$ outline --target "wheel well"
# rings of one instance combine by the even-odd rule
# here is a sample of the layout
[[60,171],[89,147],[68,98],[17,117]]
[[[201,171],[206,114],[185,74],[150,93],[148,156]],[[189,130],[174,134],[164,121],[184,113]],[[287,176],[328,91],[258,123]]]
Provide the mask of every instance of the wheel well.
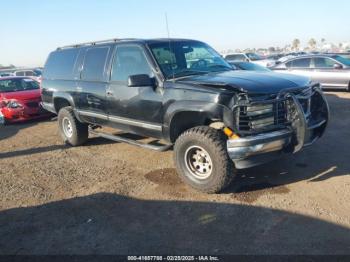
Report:
[[60,109],[64,108],[65,107],[70,106],[70,104],[66,99],[62,98],[56,98],[54,101],[54,106],[57,113],[61,110]]
[[216,122],[214,120],[210,118],[207,114],[199,112],[180,112],[175,115],[172,119],[170,126],[170,138],[171,142],[175,142],[176,139],[185,131],[196,126],[207,125],[209,126],[212,122]]

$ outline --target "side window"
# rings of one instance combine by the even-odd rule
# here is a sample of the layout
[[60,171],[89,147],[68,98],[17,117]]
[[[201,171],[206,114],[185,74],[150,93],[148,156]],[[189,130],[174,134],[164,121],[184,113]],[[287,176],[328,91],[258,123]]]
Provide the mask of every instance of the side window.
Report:
[[34,76],[34,72],[32,71],[26,71],[25,74],[25,76]]
[[112,70],[111,81],[127,81],[128,77],[132,75],[145,74],[152,76],[152,71],[148,63],[145,55],[143,51],[140,47],[136,46],[118,46],[116,52],[113,64]]
[[298,59],[291,61],[291,66],[289,67],[296,68],[309,68],[310,66],[311,59],[309,58],[301,58],[303,59]]
[[53,79],[62,79],[66,80],[73,79],[73,72],[76,60],[80,49],[76,48],[71,48],[73,49],[65,49],[56,51],[51,53],[47,61],[43,74],[44,74],[44,78]]
[[18,71],[20,72],[16,72],[15,75],[18,76],[25,76],[25,72],[23,71]]
[[314,58],[315,69],[316,68],[333,68],[335,63],[337,63],[331,59],[327,58]]
[[84,60],[83,69],[81,73],[81,78],[82,80],[93,81],[101,81],[103,80],[103,76],[105,69],[106,61],[109,49],[109,47],[97,47],[93,48],[87,49]]

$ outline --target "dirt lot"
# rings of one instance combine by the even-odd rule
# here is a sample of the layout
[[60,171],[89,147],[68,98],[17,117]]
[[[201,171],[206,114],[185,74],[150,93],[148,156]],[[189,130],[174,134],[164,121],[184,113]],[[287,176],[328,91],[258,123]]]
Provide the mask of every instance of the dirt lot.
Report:
[[208,195],[196,192],[183,184],[177,177],[172,160],[172,151],[160,153],[119,143],[115,143],[99,138],[92,138],[86,146],[75,148],[65,146],[61,143],[55,120],[0,127],[0,254],[198,254],[350,254],[350,105],[350,93],[334,92],[327,95],[330,103],[332,120],[325,136],[313,146],[297,154],[266,165],[240,172],[234,184],[220,195]]

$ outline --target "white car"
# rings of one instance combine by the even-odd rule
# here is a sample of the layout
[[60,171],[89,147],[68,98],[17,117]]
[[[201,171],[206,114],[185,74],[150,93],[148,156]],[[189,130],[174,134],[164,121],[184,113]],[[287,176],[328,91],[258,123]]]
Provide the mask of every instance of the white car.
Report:
[[266,67],[271,67],[275,66],[276,63],[275,60],[269,59],[264,59],[257,54],[255,53],[233,53],[235,54],[230,54],[225,56],[225,59],[229,62],[249,62],[253,63]]

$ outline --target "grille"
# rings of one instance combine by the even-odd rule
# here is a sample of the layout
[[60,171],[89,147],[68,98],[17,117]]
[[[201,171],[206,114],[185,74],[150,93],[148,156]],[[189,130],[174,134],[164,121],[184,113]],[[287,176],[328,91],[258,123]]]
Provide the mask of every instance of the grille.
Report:
[[34,101],[30,101],[32,102],[27,102],[26,105],[31,108],[37,108],[39,105],[39,103]]
[[[255,114],[257,115],[251,113],[255,111],[247,109],[253,105],[246,105],[238,107],[238,114],[237,118],[238,126],[238,132],[241,134],[254,133],[268,131],[277,130],[283,128],[285,128],[288,123],[287,116],[286,101],[284,98],[283,100],[279,100],[269,103],[269,105],[272,105],[272,110],[270,112]],[[262,107],[267,104],[260,104]],[[255,105],[259,106],[259,104],[254,104]]]

